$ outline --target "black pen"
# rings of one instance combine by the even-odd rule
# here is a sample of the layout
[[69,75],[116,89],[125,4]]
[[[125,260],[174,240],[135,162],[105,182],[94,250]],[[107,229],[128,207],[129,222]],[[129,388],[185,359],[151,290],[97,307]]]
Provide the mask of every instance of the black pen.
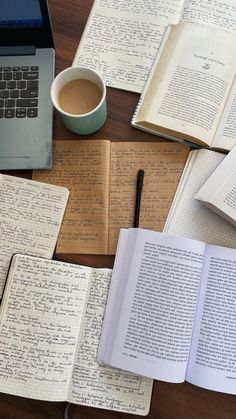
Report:
[[134,218],[134,222],[133,227],[136,228],[139,226],[139,221],[141,202],[141,198],[143,186],[144,172],[145,174],[144,170],[140,169],[138,172],[137,176],[136,193],[135,211]]

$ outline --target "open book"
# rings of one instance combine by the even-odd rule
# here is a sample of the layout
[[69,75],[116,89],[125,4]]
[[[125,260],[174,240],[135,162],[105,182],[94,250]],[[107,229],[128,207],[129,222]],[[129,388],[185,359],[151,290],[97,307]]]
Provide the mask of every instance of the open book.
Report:
[[33,172],[33,179],[66,186],[70,191],[70,197],[61,228],[57,246],[57,254],[68,253],[99,254],[115,254],[120,228],[133,226],[135,207],[135,201],[137,173],[140,168],[145,170],[144,184],[142,196],[140,222],[141,227],[161,231],[163,227],[185,163],[189,150],[187,146],[171,142],[112,142],[108,140],[80,140],[75,141],[56,141],[54,147],[54,164],[51,170]]
[[0,391],[19,396],[51,401],[68,401],[78,404],[143,415],[148,413],[150,403],[152,387],[152,380],[147,379],[118,370],[99,366],[96,360],[99,339],[111,273],[110,269],[95,269],[78,265],[17,254],[13,257],[3,297],[0,315]]
[[204,184],[198,192],[195,197],[204,203],[208,207],[236,226],[236,147],[234,147],[221,163]]
[[188,141],[198,145],[216,149],[230,150],[236,142],[236,127],[234,115],[234,110],[236,98],[236,35],[217,28],[203,26],[192,23],[182,23],[169,28],[163,42],[160,53],[154,66],[133,118],[132,123],[135,127],[143,129],[168,138],[180,141]]
[[7,175],[0,174],[0,252],[1,256],[0,261],[0,298],[3,289],[11,258],[14,253],[21,253],[48,258],[52,258],[68,198],[69,192],[67,188]]
[[212,390],[236,394],[236,373],[235,369],[236,355],[233,349],[235,344],[235,327],[236,315],[235,311],[236,275],[236,253],[234,249],[208,245],[200,241],[139,229],[121,230],[121,231],[105,316],[99,350],[99,361],[120,368],[145,376],[169,382],[182,382],[186,380],[191,383]]
[[94,0],[90,15],[73,61],[73,65],[88,66],[101,73],[107,85],[118,88],[141,93],[160,45],[167,26],[183,21],[188,21],[217,26],[232,31],[236,31],[236,12],[234,0],[157,0],[122,1],[118,0]]
[[225,154],[205,149],[195,150],[190,152],[173,201],[164,227],[163,231],[170,234],[179,235],[217,245],[236,248],[236,240],[235,227],[228,222],[223,218],[208,208],[200,201],[194,198],[200,189],[225,158]]

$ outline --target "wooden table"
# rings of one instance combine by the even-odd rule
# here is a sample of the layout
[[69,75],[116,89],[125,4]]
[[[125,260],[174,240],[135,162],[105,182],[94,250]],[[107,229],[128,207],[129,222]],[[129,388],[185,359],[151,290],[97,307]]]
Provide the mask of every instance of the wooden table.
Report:
[[[148,418],[165,419],[236,419],[236,397],[202,389],[187,383],[179,384],[170,384],[156,381],[154,387],[151,408]],[[85,25],[93,0],[49,0],[56,45],[56,73],[71,65],[75,53]],[[130,121],[138,99],[138,94],[108,88],[108,119],[104,127],[91,137],[96,138],[106,138],[112,140],[128,140],[139,141],[144,140],[157,141],[157,138],[135,129],[130,126]],[[63,419],[63,414],[66,403],[56,403],[33,400],[2,394],[0,398],[0,419]],[[70,419],[81,419],[136,418],[136,416],[73,405],[70,409]],[[112,267],[113,261],[112,257],[68,255],[66,260],[100,267],[103,266]],[[75,139],[79,137],[67,131],[55,113],[54,136],[55,140],[62,139]]]

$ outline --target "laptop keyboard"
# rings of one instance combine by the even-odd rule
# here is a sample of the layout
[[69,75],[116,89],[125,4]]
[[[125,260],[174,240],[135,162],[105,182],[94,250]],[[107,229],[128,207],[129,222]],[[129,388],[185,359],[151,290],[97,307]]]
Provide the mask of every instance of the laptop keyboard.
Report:
[[11,67],[7,67],[0,67],[0,118],[36,118],[38,115],[38,101],[39,79],[39,66],[24,66],[16,67],[18,66]]

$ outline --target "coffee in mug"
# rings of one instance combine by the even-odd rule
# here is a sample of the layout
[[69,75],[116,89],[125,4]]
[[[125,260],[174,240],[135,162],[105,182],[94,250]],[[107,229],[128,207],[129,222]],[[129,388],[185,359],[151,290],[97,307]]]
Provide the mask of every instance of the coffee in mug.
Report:
[[105,122],[107,116],[106,93],[106,86],[100,75],[94,70],[84,67],[70,67],[58,74],[53,81],[51,88],[51,98],[54,106],[57,110],[66,126],[70,130],[75,133],[83,135],[88,135],[93,133],[100,129]]
[[95,83],[89,80],[83,79],[75,79],[65,84],[62,88],[59,94],[59,105],[61,109],[68,113],[75,115],[79,115],[87,113],[91,111],[98,106],[99,102],[101,101],[102,95],[101,91]]

